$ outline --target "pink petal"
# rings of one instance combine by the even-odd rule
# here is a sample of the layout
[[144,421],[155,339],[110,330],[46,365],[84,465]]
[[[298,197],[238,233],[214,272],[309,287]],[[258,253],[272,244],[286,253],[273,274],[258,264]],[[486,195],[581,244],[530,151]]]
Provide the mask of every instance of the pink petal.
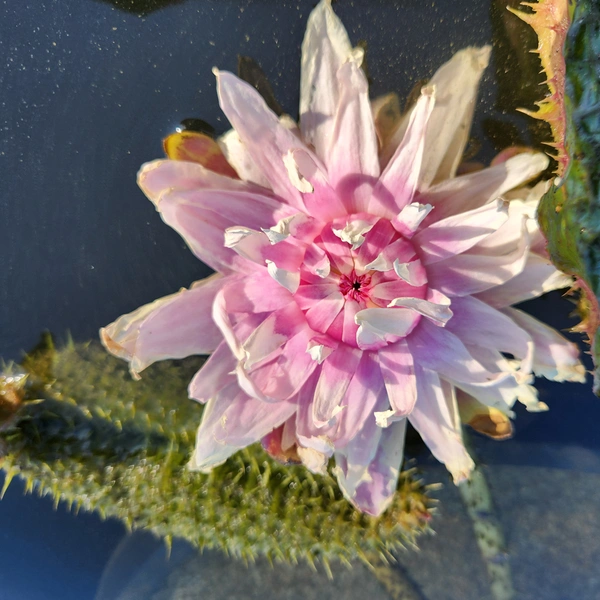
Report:
[[[368,85],[365,75],[356,63],[351,60],[342,65],[337,73],[340,94],[335,116],[335,123],[326,160],[329,179],[335,188],[346,175],[365,175],[375,178],[379,176],[378,145],[368,95]],[[364,206],[356,206],[346,205],[349,213],[363,212],[366,208],[366,200]],[[343,200],[348,201],[344,195]]]
[[[434,89],[425,87],[412,112],[406,132],[402,141],[381,175],[368,208],[369,212],[390,218],[394,217],[399,211],[412,202],[418,182],[425,141],[425,130],[434,105]],[[387,194],[381,192],[380,188],[388,192]]]
[[224,191],[234,193],[248,193],[260,204],[253,208],[266,219],[279,210],[282,214],[280,218],[291,213],[287,207],[281,206],[281,200],[276,197],[268,190],[247,182],[221,175],[204,167],[198,163],[164,159],[146,163],[139,169],[137,181],[141,189],[154,204],[158,205],[163,194],[174,190],[185,191],[201,190]]
[[289,204],[299,210],[305,209],[301,192],[293,185],[284,162],[284,156],[291,150],[305,147],[294,133],[281,124],[276,115],[271,111],[255,88],[230,73],[222,71],[217,73],[217,89],[221,108],[251,154],[255,163],[261,170],[270,183],[273,190]]
[[[305,316],[307,322],[313,330],[321,332],[327,332],[345,306],[345,300],[337,286],[327,296],[315,303],[306,311]],[[330,286],[324,286],[320,289],[326,290]]]
[[300,92],[300,126],[304,139],[315,147],[315,152],[324,161],[328,154],[334,126],[333,116],[336,110],[339,96],[337,76],[338,70],[351,54],[352,48],[346,30],[331,8],[330,2],[325,1],[319,3],[309,16],[306,32],[302,46],[302,54]]
[[339,407],[360,360],[361,352],[355,349],[342,344],[330,355],[322,365],[321,372],[316,388],[313,405],[313,420],[317,426],[326,425],[339,411]]
[[[357,254],[357,261],[363,267],[375,260],[381,252],[382,248],[389,246],[392,239],[396,236],[396,232],[387,219],[380,219],[374,223],[372,228],[365,236],[365,241],[359,248]],[[404,241],[404,248],[410,249],[410,244]]]
[[504,314],[474,297],[453,298],[452,305],[454,315],[445,328],[454,334],[466,345],[475,345],[480,347],[492,349],[511,354],[517,358],[522,359],[521,372],[527,376],[531,373],[533,356],[533,342],[529,334]]
[[[395,493],[403,456],[406,425],[406,420],[399,421],[384,429],[377,426],[374,417],[371,415],[360,433],[344,448],[336,452],[336,472],[339,484],[345,497],[360,510],[377,517],[389,506]],[[380,398],[379,409],[383,406]]]
[[[306,327],[294,335],[282,346],[281,350],[272,361],[249,369],[246,374],[256,391],[270,402],[277,402],[290,399],[299,392],[315,369],[318,364],[307,351],[309,343],[314,336],[314,332]],[[240,375],[238,371],[238,379],[241,385]]]
[[477,294],[477,298],[496,308],[502,308],[534,298],[550,291],[571,286],[573,282],[572,278],[556,269],[550,260],[534,253],[530,253],[526,264],[521,273],[502,285],[487,290]]
[[244,364],[246,369],[251,369],[252,366],[265,360],[275,351],[288,342],[290,338],[305,326],[303,316],[300,310],[293,302],[286,306],[269,314],[244,342],[243,347],[245,354]]
[[454,390],[450,384],[441,380],[435,372],[423,368],[419,365],[415,365],[417,377],[417,388],[418,400],[413,411],[409,417],[409,421],[419,433],[435,457],[447,467],[457,484],[467,479],[475,465],[465,448],[462,438],[462,432]]
[[[332,267],[336,268],[341,274],[349,274],[354,267],[353,259],[351,251],[351,247],[347,242],[342,242],[340,238],[333,233],[332,227],[329,226],[322,230],[321,237],[322,245],[332,261]],[[339,229],[343,228],[344,224]]]
[[446,180],[420,194],[418,198],[418,202],[431,204],[434,208],[426,222],[430,223],[454,215],[478,208],[494,200],[507,192],[524,184],[541,173],[548,166],[548,157],[538,152],[526,152],[518,155],[500,164],[469,174]]
[[338,419],[339,424],[334,439],[337,448],[343,447],[353,439],[372,416],[379,399],[386,394],[383,378],[379,370],[375,353],[363,352],[358,365],[340,405],[343,409],[340,413]]
[[[289,209],[273,198],[263,194],[259,188],[231,178],[221,176],[205,169],[200,164],[177,161],[157,161],[143,166],[138,176],[139,184],[151,200],[155,202],[163,220],[181,234],[195,254],[214,269],[227,272],[231,270],[247,268],[247,261],[238,259],[234,252],[223,246],[223,233],[229,227],[236,225],[257,229],[270,226],[289,213]],[[184,169],[174,165],[185,165]]]
[[508,204],[499,200],[482,207],[456,216],[452,216],[437,222],[416,234],[413,238],[416,246],[421,249],[421,260],[426,266],[466,251],[491,234],[504,224],[508,218]]
[[417,399],[416,382],[413,359],[405,339],[400,341],[378,352],[380,369],[383,377],[391,408],[396,416],[406,416],[411,412]]
[[206,402],[217,395],[223,388],[235,382],[236,378],[232,373],[235,369],[237,361],[233,355],[230,349],[225,342],[221,342],[206,362],[193,378],[188,387],[188,394],[190,398],[202,403]]
[[501,373],[493,373],[484,368],[468,351],[460,339],[448,330],[437,326],[422,318],[418,325],[407,339],[409,348],[414,358],[415,365],[419,364],[424,368],[434,371],[453,382],[462,382],[478,384],[489,384],[505,376]]
[[524,312],[513,308],[507,308],[502,311],[511,318],[518,326],[523,328],[532,337],[535,348],[534,352],[533,367],[535,374],[556,381],[569,381],[585,383],[586,379],[586,371],[579,359],[580,352],[577,346],[565,338],[553,329]]
[[130,362],[130,370],[134,377],[155,361],[171,358],[181,358],[193,355],[210,354],[222,340],[222,336],[211,318],[211,306],[217,294],[228,280],[218,275],[213,275],[187,290],[183,289],[179,292],[155,301],[139,308],[133,312],[122,316],[116,321],[100,330],[100,336],[103,344],[110,352]]
[[345,206],[338,194],[330,185],[326,169],[315,156],[304,149],[297,149],[292,151],[291,156],[298,173],[302,178],[309,182],[312,192],[303,194],[303,199],[308,214],[315,218],[325,222],[330,221],[347,213]]
[[258,272],[251,277],[246,277],[239,284],[238,291],[247,301],[247,312],[259,313],[275,311],[286,306],[293,301],[293,297],[290,292],[271,278],[266,272],[258,273]]
[[190,469],[207,472],[224,461],[236,451],[259,440],[288,419],[296,411],[296,404],[289,402],[280,402],[276,404],[269,404],[248,397],[233,384],[223,389],[220,394],[207,403],[197,435],[195,449],[189,464]]
[[479,293],[501,285],[518,276],[526,266],[529,254],[529,237],[525,226],[521,231],[521,235],[514,247],[505,252],[500,251],[496,254],[486,254],[478,252],[480,249],[478,245],[466,253],[454,256],[429,266],[427,270],[430,286],[452,296],[465,296]]

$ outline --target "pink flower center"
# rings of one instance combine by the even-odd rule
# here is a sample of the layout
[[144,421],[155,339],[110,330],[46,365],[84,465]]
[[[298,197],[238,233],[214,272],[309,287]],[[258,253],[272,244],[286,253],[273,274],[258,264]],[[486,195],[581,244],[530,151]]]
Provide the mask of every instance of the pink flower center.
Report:
[[[405,314],[407,309],[389,305],[398,298],[425,299],[427,295],[427,280],[425,270],[411,241],[395,229],[388,220],[361,213],[338,219],[324,226],[312,241],[313,249],[310,261],[306,259],[300,270],[300,282],[294,297],[309,325],[315,331],[329,336],[357,348],[357,313],[369,309],[402,310]],[[392,335],[381,342],[382,347],[399,338]],[[414,312],[414,326],[421,316]],[[329,269],[323,270],[324,262]]]
[[342,294],[346,299],[365,304],[369,297],[369,287],[372,277],[370,273],[367,273],[360,275],[353,269],[349,275],[343,274],[340,276],[339,287]]

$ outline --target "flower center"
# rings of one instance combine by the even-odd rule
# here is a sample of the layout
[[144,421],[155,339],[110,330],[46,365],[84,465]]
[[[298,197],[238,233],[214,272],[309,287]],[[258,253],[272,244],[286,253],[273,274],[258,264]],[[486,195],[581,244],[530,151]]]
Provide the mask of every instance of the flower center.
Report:
[[350,274],[342,274],[339,283],[339,289],[346,300],[352,300],[361,303],[365,303],[368,299],[369,285],[371,282],[371,274],[367,273],[360,275],[353,269]]
[[427,297],[427,276],[411,241],[395,229],[389,221],[362,213],[338,219],[325,225],[315,237],[300,269],[299,286],[293,296],[312,330],[358,348],[357,336],[360,322],[366,311],[375,310],[372,317],[403,321],[389,325],[393,330],[389,335],[384,332],[371,346],[384,346],[404,336],[403,332],[411,330],[420,319],[419,313],[400,306],[397,301],[405,298],[414,303]]

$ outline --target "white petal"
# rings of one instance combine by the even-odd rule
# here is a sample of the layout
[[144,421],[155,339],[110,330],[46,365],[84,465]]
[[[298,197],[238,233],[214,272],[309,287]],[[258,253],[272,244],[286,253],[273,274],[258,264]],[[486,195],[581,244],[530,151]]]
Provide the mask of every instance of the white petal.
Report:
[[238,133],[232,128],[217,140],[217,141],[227,161],[235,170],[238,174],[241,180],[255,183],[266,188],[270,188],[270,184],[268,180],[253,160],[251,155],[247,148],[241,140]]
[[322,159],[329,148],[329,141],[334,124],[333,119],[339,96],[337,71],[351,54],[352,48],[348,35],[342,23],[332,10],[330,1],[324,1],[319,3],[309,16],[305,35],[302,46],[301,76],[300,85],[300,124],[304,138],[315,147],[317,153]]
[[481,48],[467,48],[456,53],[451,60],[441,67],[434,75],[428,85],[435,85],[436,89],[435,105],[428,123],[420,177],[420,189],[429,187],[432,182],[453,178],[468,140],[475,103],[475,98],[481,76],[489,61],[491,47],[486,46]]

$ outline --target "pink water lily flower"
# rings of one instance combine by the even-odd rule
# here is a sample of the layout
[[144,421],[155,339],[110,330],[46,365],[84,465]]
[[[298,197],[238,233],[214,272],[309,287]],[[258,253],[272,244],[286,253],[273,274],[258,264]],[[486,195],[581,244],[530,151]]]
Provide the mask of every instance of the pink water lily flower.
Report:
[[128,360],[135,375],[156,360],[199,354],[213,354],[188,386],[190,397],[206,405],[190,467],[207,472],[241,448],[260,440],[278,458],[302,461],[313,472],[323,471],[334,456],[337,479],[346,497],[364,512],[377,516],[387,507],[395,491],[402,460],[406,426],[409,421],[458,483],[468,477],[474,465],[462,441],[461,414],[481,415],[508,421],[517,399],[531,410],[545,410],[531,384],[535,374],[559,381],[584,381],[585,373],[576,347],[550,328],[511,305],[572,283],[548,262],[534,216],[544,185],[526,187],[549,163],[543,154],[523,151],[476,172],[457,176],[470,125],[478,83],[489,58],[489,48],[466,48],[437,71],[417,101],[392,131],[382,131],[361,65],[362,51],[351,46],[347,33],[327,0],[323,0],[310,15],[303,45],[299,124],[271,112],[255,89],[230,73],[215,70],[220,105],[233,127],[218,143],[239,179],[215,172],[193,162],[159,160],[142,166],[138,183],[168,224],[181,234],[195,255],[218,273],[124,316],[101,331],[108,350]]

